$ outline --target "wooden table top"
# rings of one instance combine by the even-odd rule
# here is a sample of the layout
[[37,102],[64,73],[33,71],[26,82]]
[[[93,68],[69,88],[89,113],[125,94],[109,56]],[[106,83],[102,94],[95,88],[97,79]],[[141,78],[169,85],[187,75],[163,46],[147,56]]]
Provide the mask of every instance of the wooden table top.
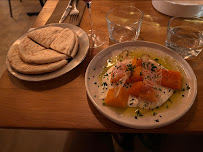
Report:
[[[203,56],[202,52],[196,59],[188,61],[196,75],[198,83],[198,92],[196,100],[190,110],[179,120],[167,126],[156,129],[147,130],[139,129],[132,129],[118,125],[104,117],[92,104],[86,92],[85,85],[85,71],[93,56],[103,49],[111,45],[109,41],[106,44],[99,48],[90,50],[84,61],[77,67],[68,73],[58,78],[51,80],[40,82],[30,82],[19,80],[13,76],[6,70],[0,80],[0,128],[17,128],[40,129],[50,129],[73,130],[101,131],[104,132],[134,132],[157,133],[203,133],[203,61],[202,63]],[[139,40],[149,41],[164,45],[166,37],[167,24],[170,17],[157,12],[153,7],[150,1],[142,1],[128,0],[124,1],[118,0],[107,0],[101,1],[93,0],[92,5],[92,13],[94,28],[97,29],[101,29],[108,35],[105,15],[110,9],[120,5],[131,4],[135,6],[144,12],[144,17],[141,29]],[[39,27],[45,25],[55,8],[58,2],[50,0],[45,5],[32,27]],[[88,12],[86,8],[80,27],[85,31],[88,31],[90,28]]]

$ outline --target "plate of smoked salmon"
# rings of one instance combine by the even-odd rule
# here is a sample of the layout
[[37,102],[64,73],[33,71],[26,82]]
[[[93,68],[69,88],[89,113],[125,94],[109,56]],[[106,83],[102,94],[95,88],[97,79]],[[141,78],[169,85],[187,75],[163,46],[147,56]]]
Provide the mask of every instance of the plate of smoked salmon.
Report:
[[103,50],[94,57],[88,66],[85,76],[85,82],[87,93],[94,106],[106,117],[114,122],[127,127],[141,129],[151,129],[164,126],[174,122],[183,116],[190,108],[195,100],[197,92],[197,82],[196,77],[191,67],[183,58],[173,51],[163,46],[151,42],[141,41],[136,41],[134,42],[126,42],[113,45]]

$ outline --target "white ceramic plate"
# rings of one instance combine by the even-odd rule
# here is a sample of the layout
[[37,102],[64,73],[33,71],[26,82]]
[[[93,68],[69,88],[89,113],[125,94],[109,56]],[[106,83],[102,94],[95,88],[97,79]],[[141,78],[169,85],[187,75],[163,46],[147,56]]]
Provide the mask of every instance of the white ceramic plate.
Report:
[[[49,26],[56,26],[64,28],[68,28],[75,32],[78,36],[79,40],[79,49],[77,54],[67,65],[56,71],[50,73],[44,74],[34,75],[30,75],[22,74],[14,70],[13,69],[10,65],[8,61],[8,59],[6,59],[6,63],[8,71],[13,75],[18,78],[22,80],[31,81],[40,81],[52,79],[60,76],[68,72],[74,68],[82,62],[88,52],[89,46],[89,40],[87,34],[80,28],[74,25],[65,23],[61,24],[55,23],[56,24],[51,24],[41,27],[39,28],[41,28]],[[20,42],[20,41],[26,34],[22,36],[22,37],[15,41],[13,45],[21,43]],[[37,29],[39,29],[38,27]]]
[[[190,66],[183,58],[173,51],[163,46],[154,43],[142,41],[137,41],[135,42],[128,42],[116,44],[105,49],[96,55],[92,60],[88,66],[85,76],[85,83],[87,92],[89,97],[96,108],[105,116],[116,123],[127,127],[134,128],[145,129],[149,129],[161,127],[169,124],[177,120],[185,114],[190,108],[195,100],[197,92],[197,83],[195,74]],[[190,88],[183,98],[182,95],[177,104],[171,108],[165,109],[161,111],[155,116],[151,115],[140,117],[137,119],[132,115],[125,114],[125,110],[119,112],[116,110],[107,106],[104,106],[102,100],[98,99],[99,94],[98,93],[98,85],[95,85],[95,82],[98,82],[98,77],[100,73],[101,73],[106,62],[112,55],[112,54],[119,50],[123,50],[130,47],[131,48],[142,47],[147,47],[156,49],[174,58],[181,68],[185,72],[187,84],[191,87]],[[160,122],[156,122],[157,118]]]
[[162,13],[170,16],[181,17],[201,17],[203,14],[203,10],[202,12],[203,6],[203,1],[199,0],[152,0],[152,4],[154,8],[158,11]]

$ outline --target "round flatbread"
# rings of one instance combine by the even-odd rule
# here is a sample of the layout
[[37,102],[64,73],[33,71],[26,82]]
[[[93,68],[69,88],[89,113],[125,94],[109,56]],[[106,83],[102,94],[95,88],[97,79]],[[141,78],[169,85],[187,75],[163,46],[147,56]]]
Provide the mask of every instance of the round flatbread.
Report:
[[45,27],[41,28],[31,31],[27,34],[28,37],[34,41],[47,48],[50,48],[51,43],[53,42],[56,37],[63,29],[64,28],[52,26],[47,26],[49,27]]
[[18,45],[13,45],[9,50],[7,57],[10,64],[12,68],[16,70],[17,72],[25,74],[41,74],[55,71],[61,68],[67,64],[67,60],[63,59],[63,60],[52,63],[46,64],[36,65],[38,64],[29,64],[22,61],[18,54],[19,49]]
[[46,49],[43,47],[42,47],[30,39],[26,36],[21,42],[19,46],[19,55],[22,60],[27,63],[31,63],[42,64],[50,63],[62,60],[63,59],[67,59],[68,57],[67,55],[60,53],[50,49]]
[[76,39],[74,47],[71,52],[70,56],[73,58],[75,57],[78,51],[79,44],[78,46],[79,42],[77,34],[75,34],[75,39]]
[[20,53],[21,53],[27,52],[28,54],[27,50],[28,52],[28,49],[31,56],[34,52],[38,52],[42,50],[46,49],[46,48],[40,45],[39,45],[26,36],[20,41],[19,47]]
[[50,47],[51,48],[61,53],[63,53],[70,56],[71,54],[71,52],[75,44],[76,38],[74,32],[67,28],[64,29],[64,30],[59,33],[51,44]]

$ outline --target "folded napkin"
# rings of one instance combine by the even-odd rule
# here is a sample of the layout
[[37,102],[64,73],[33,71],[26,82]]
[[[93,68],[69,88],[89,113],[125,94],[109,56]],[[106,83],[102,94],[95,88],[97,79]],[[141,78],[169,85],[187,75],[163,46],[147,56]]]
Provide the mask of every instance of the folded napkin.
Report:
[[[54,23],[58,23],[65,10],[67,6],[69,1],[60,0],[57,5],[54,11],[49,19],[46,24]],[[79,26],[82,18],[83,16],[84,11],[86,6],[84,1],[83,0],[79,0],[77,6],[77,8],[79,11],[80,12],[77,18],[76,20],[75,18],[75,20],[70,17],[70,15],[62,22],[64,23],[69,23],[74,25]]]

